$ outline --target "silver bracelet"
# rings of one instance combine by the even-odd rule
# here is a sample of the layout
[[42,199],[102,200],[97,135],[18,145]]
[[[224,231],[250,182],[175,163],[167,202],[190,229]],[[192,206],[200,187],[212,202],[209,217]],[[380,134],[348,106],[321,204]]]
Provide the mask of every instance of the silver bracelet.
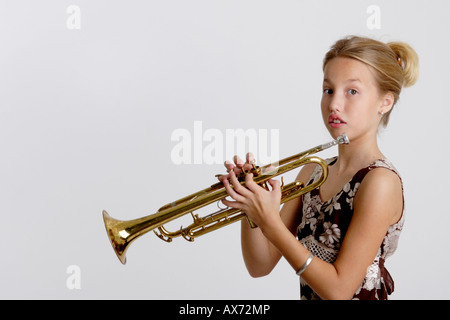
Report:
[[310,255],[304,264],[296,273],[299,277],[303,272],[304,272],[311,262],[314,256],[312,253]]

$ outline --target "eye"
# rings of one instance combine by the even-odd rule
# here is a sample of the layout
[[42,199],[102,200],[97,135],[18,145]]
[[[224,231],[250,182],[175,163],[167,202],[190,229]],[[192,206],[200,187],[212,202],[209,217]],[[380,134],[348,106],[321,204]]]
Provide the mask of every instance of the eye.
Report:
[[331,89],[325,88],[323,91],[324,94],[328,94],[328,95],[333,93],[333,90]]
[[351,95],[355,95],[359,92],[358,91],[354,89],[350,89],[349,91],[348,89],[348,93]]

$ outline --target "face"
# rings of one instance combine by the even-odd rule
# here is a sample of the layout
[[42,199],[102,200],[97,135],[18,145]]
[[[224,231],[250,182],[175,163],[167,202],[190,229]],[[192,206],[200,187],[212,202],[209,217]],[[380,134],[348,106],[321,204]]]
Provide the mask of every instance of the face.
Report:
[[346,132],[351,142],[360,137],[371,137],[376,135],[381,118],[381,112],[387,113],[393,105],[389,94],[380,94],[372,69],[367,65],[354,59],[338,57],[329,61],[324,70],[323,93],[321,105],[323,119],[326,127],[334,139]]

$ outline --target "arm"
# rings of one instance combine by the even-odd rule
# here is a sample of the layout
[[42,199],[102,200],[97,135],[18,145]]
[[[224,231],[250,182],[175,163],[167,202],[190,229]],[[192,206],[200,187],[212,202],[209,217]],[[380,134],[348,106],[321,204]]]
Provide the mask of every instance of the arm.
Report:
[[[260,228],[251,229],[245,218],[241,223],[241,244],[244,261],[248,271],[252,277],[261,277],[270,273],[276,265],[282,256],[281,252],[267,239]],[[301,216],[299,213],[301,206],[301,196],[284,204],[281,210],[278,214],[283,224],[292,235],[294,235],[300,222]],[[295,180],[306,182],[315,167],[314,163],[303,167]],[[277,193],[273,198],[275,202],[274,211],[279,210],[279,196]],[[278,192],[279,185],[272,181],[271,183],[274,187],[275,193]],[[234,206],[237,204],[228,200],[223,202],[229,206]],[[228,181],[223,180],[226,188],[230,187]],[[266,194],[270,193],[263,189]],[[234,192],[230,188],[229,192]]]
[[[246,219],[243,219],[241,229],[241,244],[242,252],[245,264],[249,273],[253,277],[261,277],[269,274],[274,268],[282,256],[280,252],[265,236],[260,228],[251,229]],[[300,206],[301,198],[296,198],[284,204],[280,212],[282,222],[287,229],[292,234],[294,234],[298,223],[296,214]]]
[[[365,277],[367,268],[372,262],[390,225],[394,223],[400,218],[402,210],[402,197],[400,180],[396,174],[380,167],[368,173],[360,186],[354,201],[354,214],[337,259],[332,265],[315,257],[302,275],[303,279],[307,282],[316,293],[324,299],[347,299],[352,297],[354,293]],[[258,224],[263,234],[286,259],[290,263],[294,270],[299,270],[311,254],[295,237],[275,212],[261,212],[246,209],[246,213]],[[250,190],[254,190],[253,186],[248,186]]]

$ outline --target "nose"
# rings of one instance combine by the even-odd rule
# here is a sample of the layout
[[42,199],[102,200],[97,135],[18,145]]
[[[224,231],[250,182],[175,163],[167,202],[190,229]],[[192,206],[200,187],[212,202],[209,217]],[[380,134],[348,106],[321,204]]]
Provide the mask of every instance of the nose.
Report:
[[335,94],[333,95],[332,95],[330,100],[329,102],[329,106],[330,112],[335,113],[344,111],[343,110],[343,108],[344,104],[342,99],[336,94]]
[[337,104],[331,104],[330,106],[330,110],[332,113],[336,113],[341,111],[341,107]]

